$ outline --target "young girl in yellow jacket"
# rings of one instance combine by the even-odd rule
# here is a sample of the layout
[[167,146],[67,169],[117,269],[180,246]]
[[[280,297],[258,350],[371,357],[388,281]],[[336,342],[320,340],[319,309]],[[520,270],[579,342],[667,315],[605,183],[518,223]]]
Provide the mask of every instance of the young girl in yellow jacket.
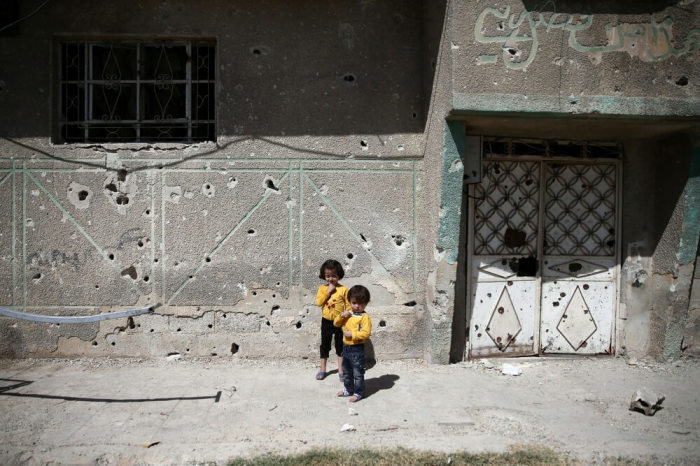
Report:
[[371,319],[365,312],[365,308],[370,300],[370,294],[368,289],[361,285],[354,285],[348,292],[348,298],[351,309],[343,311],[334,321],[335,326],[342,327],[343,335],[343,358],[342,363],[344,374],[344,389],[336,395],[340,397],[350,397],[349,402],[358,402],[364,395],[364,367],[365,363],[364,344],[371,334]]
[[323,380],[327,374],[327,365],[332,339],[335,338],[335,349],[338,360],[338,372],[340,380],[343,381],[342,354],[343,349],[342,330],[333,325],[335,318],[351,306],[347,299],[348,289],[340,284],[339,280],[344,277],[344,271],[342,266],[338,261],[330,259],[321,264],[319,278],[326,281],[327,285],[321,285],[317,292],[316,303],[322,310],[320,356],[320,369],[316,376],[316,380]]

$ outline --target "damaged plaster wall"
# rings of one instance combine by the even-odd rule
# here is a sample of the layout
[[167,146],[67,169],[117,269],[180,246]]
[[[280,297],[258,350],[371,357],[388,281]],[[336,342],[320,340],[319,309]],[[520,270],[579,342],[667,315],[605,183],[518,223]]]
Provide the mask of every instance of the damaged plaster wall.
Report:
[[[417,203],[421,189],[428,115],[445,10],[443,2],[309,3],[303,10],[282,1],[224,2],[141,2],[138,15],[129,1],[104,4],[74,0],[49,5],[11,30],[0,43],[4,63],[0,106],[26,110],[0,115],[0,207],[4,220],[0,232],[1,305],[39,314],[84,315],[158,304],[153,314],[86,325],[45,325],[0,318],[0,355],[7,357],[103,355],[118,356],[213,355],[247,357],[318,357],[320,312],[314,303],[320,263],[331,257],[345,266],[344,285],[362,284],[370,288],[374,354],[381,358],[423,358],[427,322]],[[217,142],[62,144],[56,137],[60,90],[60,43],[64,38],[103,41],[126,39],[152,40],[159,37],[216,39]],[[438,115],[431,120],[436,132],[442,134]]]

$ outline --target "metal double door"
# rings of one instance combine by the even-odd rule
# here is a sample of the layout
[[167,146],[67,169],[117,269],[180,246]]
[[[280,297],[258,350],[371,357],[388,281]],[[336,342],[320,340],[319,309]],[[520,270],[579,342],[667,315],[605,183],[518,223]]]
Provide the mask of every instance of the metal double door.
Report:
[[468,357],[511,356],[552,353],[598,354],[613,353],[618,279],[618,222],[620,166],[618,161],[566,161],[521,157],[515,158],[485,158],[481,183],[470,186],[469,256],[468,295],[471,314],[468,344]]

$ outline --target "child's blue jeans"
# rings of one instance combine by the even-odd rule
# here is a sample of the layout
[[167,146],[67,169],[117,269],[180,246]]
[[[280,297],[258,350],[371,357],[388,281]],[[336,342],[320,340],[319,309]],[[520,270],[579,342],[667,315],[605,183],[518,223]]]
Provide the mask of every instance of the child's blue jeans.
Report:
[[344,345],[343,352],[343,361],[342,363],[344,375],[344,385],[345,389],[349,394],[363,397],[365,389],[364,380],[364,367],[365,361],[364,344],[356,345]]

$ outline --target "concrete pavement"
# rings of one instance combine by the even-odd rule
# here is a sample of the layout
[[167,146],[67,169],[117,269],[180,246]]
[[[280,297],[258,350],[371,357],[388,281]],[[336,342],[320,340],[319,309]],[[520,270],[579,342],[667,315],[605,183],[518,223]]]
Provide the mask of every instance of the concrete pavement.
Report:
[[[342,387],[334,371],[324,381],[314,381],[315,361],[263,361],[229,358],[162,360],[98,359],[60,360],[0,360],[0,462],[4,464],[190,464],[208,462],[223,464],[231,457],[256,455],[266,452],[293,454],[317,447],[355,447],[388,448],[396,446],[444,451],[504,451],[514,444],[540,444],[589,462],[618,455],[674,463],[700,463],[700,364],[692,359],[666,364],[611,358],[533,358],[466,362],[448,366],[429,365],[419,361],[380,361],[367,372],[367,397],[354,405],[334,395]],[[631,396],[642,386],[666,395],[663,409],[651,417],[627,410]],[[524,373],[516,377],[501,374],[502,362],[518,365]],[[343,424],[351,424],[355,431],[341,432]]]

